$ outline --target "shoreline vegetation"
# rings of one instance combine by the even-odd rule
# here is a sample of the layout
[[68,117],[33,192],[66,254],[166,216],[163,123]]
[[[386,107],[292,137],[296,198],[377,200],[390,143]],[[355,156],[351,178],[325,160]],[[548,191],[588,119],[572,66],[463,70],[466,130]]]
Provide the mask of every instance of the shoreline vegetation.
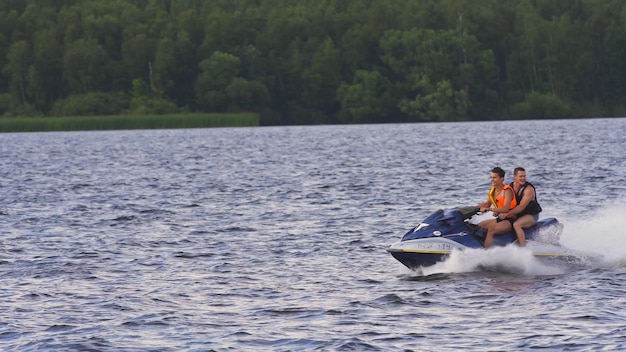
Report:
[[0,118],[0,133],[7,132],[32,132],[65,131],[110,130],[155,129],[200,128],[223,127],[247,127],[260,125],[259,115],[255,113],[182,113],[178,114],[148,115],[131,115],[89,116],[17,118]]
[[553,0],[447,0],[367,0],[320,1],[316,0],[252,0],[224,1],[121,0],[109,1],[79,0],[9,0],[0,2],[0,117],[114,116],[119,115],[252,112],[259,113],[260,125],[310,125],[548,119],[625,116],[626,108],[626,1],[606,0],[557,1]]
[[[261,123],[261,117],[256,113],[249,112],[245,113],[186,113],[151,115],[136,115],[132,114],[95,116],[47,117],[18,117],[14,118],[0,117],[0,133],[45,132],[80,131],[140,130],[145,129],[181,129],[204,128],[237,127],[254,127],[269,126]],[[599,116],[595,117],[565,118],[566,119],[588,119],[625,118],[621,116],[605,117]],[[511,119],[500,119],[496,120],[460,120],[456,122],[503,121],[515,121]],[[446,121],[434,121],[442,124]],[[552,118],[549,120],[557,120],[560,118]]]

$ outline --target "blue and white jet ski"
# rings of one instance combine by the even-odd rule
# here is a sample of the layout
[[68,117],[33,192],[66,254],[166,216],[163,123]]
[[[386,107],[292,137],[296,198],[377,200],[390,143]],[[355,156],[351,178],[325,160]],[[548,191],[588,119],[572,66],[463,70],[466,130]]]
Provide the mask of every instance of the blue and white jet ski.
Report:
[[[400,241],[391,245],[387,250],[393,257],[412,270],[433,265],[444,260],[455,250],[476,249],[484,248],[483,244],[486,234],[486,230],[479,227],[478,223],[493,216],[492,212],[480,213],[477,207],[464,207],[447,211],[437,210],[405,234]],[[595,257],[595,254],[575,252],[560,245],[559,240],[564,227],[555,217],[549,217],[538,221],[534,226],[525,230],[527,247],[533,251],[534,256],[542,259],[570,261],[588,257]],[[512,231],[495,236],[491,246],[505,246],[517,242],[516,234]]]

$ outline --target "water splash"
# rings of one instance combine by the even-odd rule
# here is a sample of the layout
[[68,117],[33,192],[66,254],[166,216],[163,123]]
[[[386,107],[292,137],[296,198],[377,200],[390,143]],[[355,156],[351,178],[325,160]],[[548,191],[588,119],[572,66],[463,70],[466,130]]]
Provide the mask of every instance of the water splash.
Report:
[[450,256],[446,261],[438,263],[433,266],[421,269],[420,274],[425,275],[430,275],[444,273],[461,273],[488,270],[527,276],[558,275],[564,273],[564,268],[548,265],[535,258],[531,250],[513,245],[508,246],[492,248],[488,250],[478,249],[469,249],[461,251],[453,251]]
[[565,226],[561,239],[561,243],[570,248],[579,250],[590,251],[602,255],[604,265],[626,266],[626,217],[623,216],[626,211],[626,204],[613,205],[597,209],[593,212],[593,216],[583,219],[565,219],[563,222]]

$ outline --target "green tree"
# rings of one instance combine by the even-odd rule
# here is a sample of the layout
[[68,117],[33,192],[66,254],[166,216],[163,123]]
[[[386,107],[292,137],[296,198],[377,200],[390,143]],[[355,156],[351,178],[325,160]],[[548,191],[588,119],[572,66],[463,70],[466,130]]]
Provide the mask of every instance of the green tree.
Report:
[[129,112],[133,114],[162,114],[179,112],[179,110],[173,102],[155,94],[152,94],[146,83],[142,79],[138,78],[132,81],[132,87]]
[[[389,67],[390,77],[400,110],[411,119],[466,119],[468,110],[471,105],[468,99],[473,91],[483,92],[487,89],[484,76],[495,78],[495,68],[490,51],[481,49],[474,37],[457,30],[439,31],[416,28],[408,31],[387,31],[381,40],[381,46],[383,53],[382,61]],[[431,113],[424,109],[435,109]],[[451,116],[452,111],[459,116]],[[480,81],[477,77],[483,77]]]
[[83,94],[75,94],[63,99],[57,100],[52,108],[51,113],[54,116],[81,116],[104,115],[114,115],[122,113],[128,106],[128,99],[124,94],[118,93],[90,92]]
[[108,60],[106,53],[102,47],[93,39],[80,39],[68,45],[63,59],[64,75],[64,80],[67,84],[71,93],[78,94],[85,94],[89,92],[98,91],[103,86],[103,82],[107,76],[106,67]]
[[59,27],[55,27],[50,29],[43,29],[34,33],[33,38],[33,63],[34,67],[33,74],[33,79],[38,82],[36,89],[32,92],[36,108],[41,111],[48,112],[56,100],[62,98],[64,90],[63,87],[63,48],[57,28]]
[[10,46],[8,56],[7,55],[8,60],[7,64],[4,68],[4,73],[10,77],[10,90],[14,100],[21,105],[28,104],[29,102],[28,89],[29,75],[28,71],[32,64],[32,53],[28,43],[22,40],[14,43]]
[[198,105],[205,111],[215,112],[228,110],[229,104],[229,99],[225,90],[233,81],[238,75],[240,71],[240,59],[232,55],[221,52],[215,52],[210,58],[202,61],[199,64],[201,72],[196,81],[195,85],[195,89]]
[[229,111],[261,111],[268,105],[269,99],[269,92],[264,84],[257,81],[252,81],[252,82],[240,77],[236,77],[225,87],[224,91]]
[[122,46],[122,63],[126,73],[126,77],[139,77],[146,81],[149,81],[153,78],[150,76],[152,63],[155,55],[156,47],[154,40],[150,38],[145,34],[141,33],[128,38],[124,42]]
[[341,105],[341,109],[339,113],[340,122],[347,123],[363,123],[380,121],[382,117],[389,115],[390,111],[389,101],[388,95],[389,83],[381,73],[377,71],[373,71],[357,70],[351,84],[343,82],[337,91],[337,97]]
[[153,67],[153,80],[155,87],[159,94],[173,101],[180,106],[188,106],[193,105],[193,100],[194,94],[193,83],[198,73],[195,50],[193,45],[185,31],[173,33],[167,33],[173,37],[165,37],[159,42],[155,56]]
[[0,92],[8,91],[10,83],[10,76],[7,71],[10,69],[4,69],[8,62],[9,48],[17,41],[12,39],[12,33],[15,27],[15,23],[17,22],[18,13],[14,10],[6,11],[8,10],[0,10]]
[[555,118],[571,117],[570,106],[551,93],[545,94],[537,92],[532,92],[526,97],[525,101],[515,104],[512,108],[512,117],[519,119]]
[[319,113],[315,122],[331,122],[330,117],[334,115],[338,104],[336,98],[336,92],[341,82],[341,69],[340,52],[335,46],[331,38],[327,37],[319,46],[313,54],[309,64],[302,69],[302,98],[303,105],[307,110]]
[[449,81],[445,80],[437,82],[435,86],[429,82],[428,77],[423,77],[415,82],[413,88],[419,92],[413,99],[402,99],[399,104],[400,110],[407,115],[410,121],[454,121],[463,119],[470,105],[467,95],[463,90],[454,90]]

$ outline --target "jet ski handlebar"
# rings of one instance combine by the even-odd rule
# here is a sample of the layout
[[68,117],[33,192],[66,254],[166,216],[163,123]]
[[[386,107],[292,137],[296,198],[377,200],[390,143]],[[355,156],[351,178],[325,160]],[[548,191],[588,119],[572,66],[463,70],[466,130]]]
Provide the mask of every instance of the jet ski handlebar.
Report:
[[466,207],[462,207],[458,208],[458,210],[461,214],[463,219],[468,219],[472,217],[474,215],[480,212],[480,208],[475,206],[464,206]]

